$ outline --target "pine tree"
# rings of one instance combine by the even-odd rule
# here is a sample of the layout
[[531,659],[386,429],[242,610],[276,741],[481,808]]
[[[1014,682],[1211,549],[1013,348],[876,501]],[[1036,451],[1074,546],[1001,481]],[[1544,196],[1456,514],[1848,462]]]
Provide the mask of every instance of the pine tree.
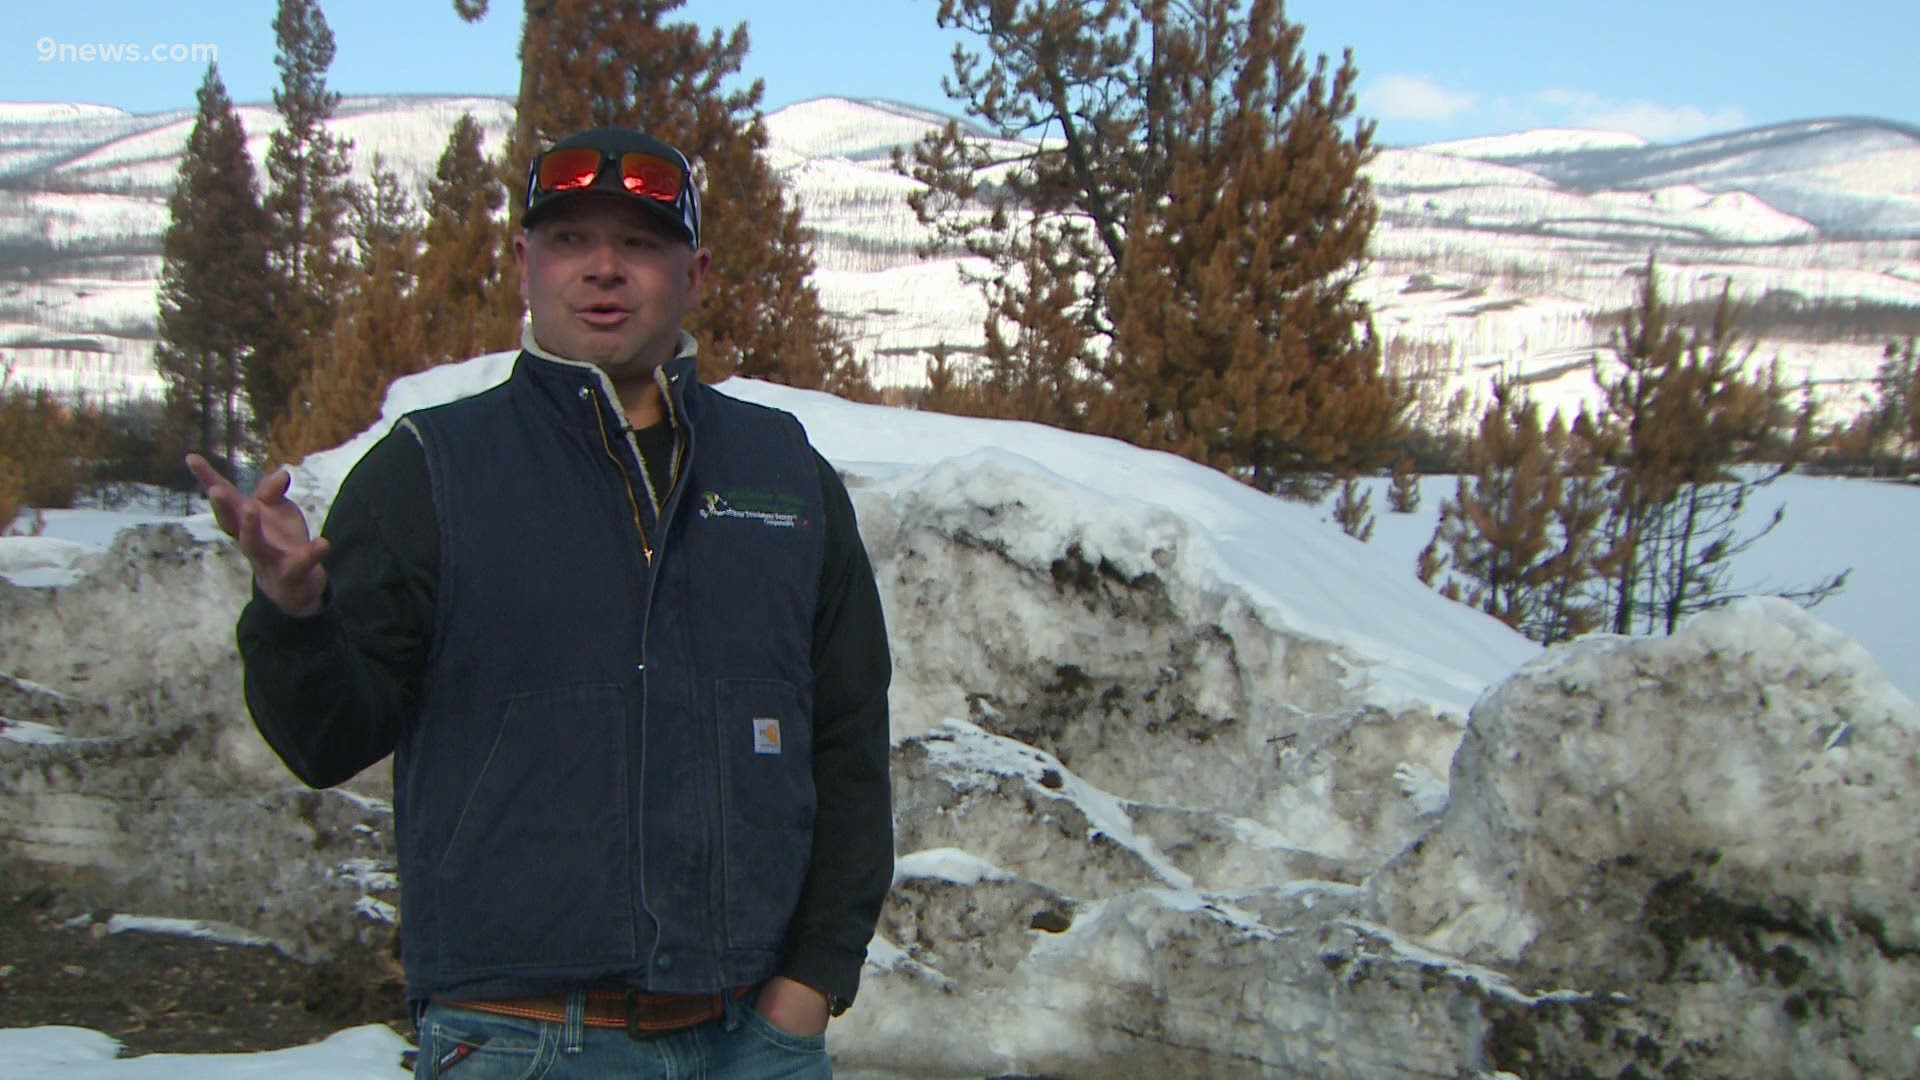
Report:
[[1391,512],[1407,514],[1416,511],[1421,503],[1420,476],[1415,470],[1415,462],[1411,455],[1404,453],[1394,461],[1388,493],[1388,504]]
[[10,535],[16,520],[26,505],[24,480],[21,474],[22,468],[13,457],[0,455],[0,536]]
[[[957,52],[951,92],[989,133],[1036,147],[1016,161],[954,123],[896,159],[896,166],[927,186],[909,200],[939,247],[989,259],[990,322],[1038,315],[1025,329],[1044,336],[1064,335],[1055,350],[1090,357],[1088,385],[1080,392],[1093,429],[1214,464],[1268,491],[1293,486],[1301,475],[1354,471],[1375,464],[1398,426],[1406,396],[1385,376],[1366,305],[1351,292],[1376,215],[1362,168],[1371,155],[1372,124],[1354,120],[1352,57],[1330,72],[1324,57],[1311,70],[1300,52],[1301,28],[1286,21],[1278,0],[1215,0],[1179,7],[1155,0],[1111,0],[1094,6],[1069,0],[942,0],[939,22],[978,35],[986,53]],[[1051,301],[1064,285],[1076,302]],[[1047,273],[1021,272],[1043,258]]]
[[1071,430],[1088,430],[1087,375],[1094,360],[1082,320],[1083,303],[1074,282],[1075,260],[1044,244],[1028,245],[1014,275],[992,285],[983,362],[973,379],[975,406],[983,415],[1036,422]]
[[432,364],[459,361],[490,352],[518,348],[521,310],[511,255],[504,245],[507,232],[502,212],[506,195],[484,153],[480,124],[464,113],[455,126],[428,185],[424,247],[418,266],[424,336]]
[[1536,641],[1549,644],[1583,634],[1599,626],[1602,611],[1591,595],[1602,554],[1598,527],[1609,503],[1601,462],[1605,439],[1584,412],[1569,426],[1556,414],[1543,429],[1536,404],[1522,397],[1517,383],[1498,384],[1475,432],[1464,446],[1462,471],[1454,498],[1443,503],[1434,535],[1420,556],[1415,571],[1422,581],[1433,586],[1444,571],[1449,575],[1440,587],[1445,596],[1480,608]]
[[1476,432],[1467,445],[1455,497],[1443,503],[1432,547],[1444,555],[1444,567],[1459,584],[1459,598],[1520,630],[1535,617],[1542,567],[1553,548],[1553,508],[1559,500],[1559,473],[1535,404],[1522,398],[1514,383],[1498,384]]
[[1556,412],[1544,435],[1558,484],[1558,493],[1550,508],[1554,549],[1540,564],[1535,574],[1536,596],[1532,616],[1520,626],[1523,633],[1544,645],[1567,640],[1595,630],[1602,624],[1606,610],[1594,598],[1594,584],[1603,572],[1607,553],[1601,528],[1610,506],[1605,461],[1614,436],[1582,409],[1568,426]]
[[[1910,449],[1920,457],[1920,339],[1908,338],[1903,356],[1903,364],[1910,374],[1906,384],[1906,418],[1907,438]],[[1916,467],[1920,467],[1920,462],[1916,462]]]
[[379,287],[387,283],[373,270],[377,255],[398,246],[412,247],[418,244],[420,230],[416,210],[403,182],[378,153],[371,160],[371,183],[365,187],[357,185],[349,191],[346,238],[350,240],[357,259],[345,272],[353,288],[346,290],[349,296],[358,292],[361,284]]
[[1874,380],[1874,404],[1865,417],[1870,456],[1875,460],[1876,472],[1898,473],[1920,465],[1914,458],[1920,454],[1920,339],[1908,338],[1903,349],[1898,342],[1888,342]]
[[[1660,296],[1657,265],[1650,258],[1639,304],[1628,313],[1614,339],[1611,375],[1596,364],[1596,377],[1606,401],[1606,422],[1616,428],[1604,564],[1607,607],[1613,632],[1671,632],[1688,616],[1729,599],[1731,559],[1775,528],[1783,516],[1777,511],[1766,524],[1741,536],[1736,524],[1751,495],[1792,468],[1791,442],[1780,437],[1795,426],[1778,369],[1757,378],[1745,374],[1753,350],[1741,347],[1731,293],[1724,291],[1708,326],[1693,332],[1676,324],[1671,305]],[[1815,602],[1842,587],[1845,573],[1784,594]],[[1775,465],[1736,470],[1735,465],[1776,457]]]
[[270,337],[267,240],[269,224],[261,203],[244,130],[215,67],[211,65],[197,95],[198,111],[169,203],[170,224],[164,236],[159,298],[159,339],[154,362],[167,387],[167,436],[161,440],[170,450],[195,450],[230,469],[245,448],[242,407],[243,373],[257,368],[262,343]]
[[972,415],[970,385],[967,374],[952,358],[949,348],[944,343],[935,346],[926,368],[926,385],[915,404],[919,409],[962,415]]
[[378,417],[387,388],[395,378],[425,369],[430,358],[421,311],[435,299],[419,291],[415,269],[423,230],[397,176],[376,161],[372,186],[357,194],[351,234],[361,258],[349,271],[349,290],[326,334],[327,351],[317,363],[303,372],[290,397],[290,407],[274,430],[269,455],[276,462],[295,462],[317,451],[337,446],[371,426]]
[[340,96],[326,87],[326,73],[335,55],[334,37],[316,0],[279,0],[274,26],[281,83],[273,98],[283,124],[270,138],[266,163],[270,181],[266,204],[273,225],[270,247],[276,305],[276,342],[247,370],[247,389],[257,432],[265,436],[288,407],[291,389],[326,351],[326,338],[349,271],[342,245],[353,196],[349,177],[351,141],[332,135],[325,126],[332,117]]
[[1346,535],[1363,543],[1371,540],[1376,522],[1371,509],[1371,494],[1362,487],[1357,478],[1349,477],[1343,480],[1339,488],[1333,509],[1334,520]]
[[[729,91],[722,86],[740,72],[749,45],[745,26],[704,37],[692,23],[664,21],[684,0],[527,0],[522,36],[519,106],[508,158],[521,178],[536,148],[583,128],[611,123],[639,127],[679,148],[702,168],[703,243],[716,253],[700,308],[687,327],[701,339],[701,377],[711,381],[739,374],[860,397],[872,396],[865,373],[829,320],[811,281],[813,263],[807,234],[765,158],[768,137],[760,109],[762,84]],[[485,15],[486,0],[456,0],[455,9],[466,19]]]
[[66,401],[45,387],[25,388],[12,384],[12,362],[0,359],[0,535],[5,535],[25,505],[41,509],[70,507],[84,479],[85,462],[95,456],[99,422],[98,411],[82,400]]
[[0,536],[9,535],[20,512],[27,504],[24,468],[16,445],[26,433],[20,430],[12,409],[14,394],[11,387],[14,364],[9,360],[0,360]]

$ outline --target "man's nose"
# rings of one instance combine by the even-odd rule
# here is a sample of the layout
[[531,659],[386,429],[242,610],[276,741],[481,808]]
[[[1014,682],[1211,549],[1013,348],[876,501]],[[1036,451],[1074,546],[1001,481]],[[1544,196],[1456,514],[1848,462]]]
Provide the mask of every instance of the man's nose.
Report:
[[585,261],[585,274],[590,279],[603,282],[620,280],[625,275],[616,241],[610,238],[593,243]]

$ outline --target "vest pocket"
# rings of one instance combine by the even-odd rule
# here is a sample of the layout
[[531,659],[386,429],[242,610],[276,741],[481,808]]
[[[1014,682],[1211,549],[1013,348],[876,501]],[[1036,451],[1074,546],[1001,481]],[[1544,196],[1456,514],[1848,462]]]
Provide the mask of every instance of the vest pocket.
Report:
[[716,685],[716,710],[723,803],[722,856],[724,863],[725,911],[728,943],[733,948],[779,949],[810,863],[815,804],[811,765],[811,716],[805,696],[793,683],[760,679],[720,679]]
[[434,885],[443,955],[455,971],[503,967],[566,965],[626,960],[635,954],[627,854],[626,728],[621,693],[612,685],[584,685],[513,696],[500,704],[492,745],[471,786],[439,863]]

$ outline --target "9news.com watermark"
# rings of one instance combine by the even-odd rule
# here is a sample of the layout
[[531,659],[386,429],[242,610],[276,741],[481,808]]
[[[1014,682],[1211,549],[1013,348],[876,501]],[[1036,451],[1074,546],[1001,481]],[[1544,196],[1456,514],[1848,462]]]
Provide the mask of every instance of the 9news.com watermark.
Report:
[[210,43],[158,43],[146,45],[134,43],[80,43],[60,42],[50,36],[43,36],[34,43],[39,62],[84,63],[185,63],[218,62],[218,47]]

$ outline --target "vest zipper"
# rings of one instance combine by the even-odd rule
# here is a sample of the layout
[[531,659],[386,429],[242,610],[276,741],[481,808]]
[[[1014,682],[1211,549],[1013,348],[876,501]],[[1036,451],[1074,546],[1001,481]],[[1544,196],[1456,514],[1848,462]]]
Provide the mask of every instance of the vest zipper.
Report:
[[600,407],[598,394],[589,388],[595,417],[599,427],[603,448],[607,456],[619,469],[628,498],[633,521],[646,565],[651,568],[654,553],[645,531],[630,473],[612,447],[607,432],[603,411]]
[[[682,460],[682,441],[679,436],[682,426],[681,419],[675,411],[671,381],[663,367],[654,369],[654,378],[659,389],[667,417],[676,434],[672,442],[669,475],[669,489],[664,498],[657,500],[657,514],[664,512],[665,503],[669,500],[680,479]],[[689,428],[685,433],[689,445],[693,435]],[[650,477],[648,481],[651,489]]]

